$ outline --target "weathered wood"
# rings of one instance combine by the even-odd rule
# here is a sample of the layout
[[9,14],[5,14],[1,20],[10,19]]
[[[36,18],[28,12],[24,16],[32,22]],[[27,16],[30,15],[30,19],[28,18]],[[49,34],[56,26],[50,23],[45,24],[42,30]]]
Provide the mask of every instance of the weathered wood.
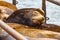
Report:
[[60,0],[46,0],[48,1],[60,6]]

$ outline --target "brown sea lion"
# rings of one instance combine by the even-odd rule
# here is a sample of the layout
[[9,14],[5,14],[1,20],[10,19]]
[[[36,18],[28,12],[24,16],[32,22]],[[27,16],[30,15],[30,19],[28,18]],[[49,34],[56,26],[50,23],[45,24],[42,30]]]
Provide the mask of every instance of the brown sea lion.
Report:
[[4,19],[9,18],[7,17],[13,13],[15,11],[8,8],[9,7],[0,6],[0,19],[2,20],[6,20]]
[[[25,9],[21,9],[14,12],[6,21],[9,23],[9,22],[12,23],[19,23],[20,24],[31,25],[28,27],[33,26],[35,29],[35,27],[40,29],[53,31],[58,32],[60,32],[60,26],[53,24],[44,24],[44,15],[43,17],[44,13],[38,9],[30,8],[23,8]],[[32,19],[33,18],[35,19]]]
[[40,28],[46,30],[55,31],[56,32],[60,32],[60,26],[55,24],[45,24],[43,23]]
[[[30,27],[26,25],[14,23],[8,23],[8,25],[12,27],[14,29],[21,34],[23,34],[25,36],[33,38],[42,38],[41,40],[44,38],[47,38],[49,40],[48,38],[50,38],[51,40],[51,38],[59,40],[57,39],[60,39],[60,33],[56,32],[50,31],[39,29],[35,29],[34,27]],[[37,39],[37,40],[38,40],[39,39]]]
[[22,8],[24,9],[20,9],[16,11],[8,17],[6,21],[8,22],[15,23],[23,24],[31,26],[36,26],[41,25],[44,21],[44,12],[43,11],[36,8]]
[[6,18],[16,10],[17,10],[16,6],[10,3],[3,1],[5,0],[0,0],[0,19],[2,20]]

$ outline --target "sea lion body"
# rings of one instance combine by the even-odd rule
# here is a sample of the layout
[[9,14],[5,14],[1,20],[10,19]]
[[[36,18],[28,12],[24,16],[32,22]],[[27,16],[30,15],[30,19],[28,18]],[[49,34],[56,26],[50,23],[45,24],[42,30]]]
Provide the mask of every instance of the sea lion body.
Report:
[[42,24],[40,28],[46,30],[55,31],[56,32],[60,32],[60,26],[55,24]]
[[9,15],[10,15],[15,11],[10,9],[10,8],[2,6],[0,6],[0,19],[5,21],[5,19],[7,19]]
[[23,24],[31,26],[37,26],[43,23],[44,21],[44,13],[38,9],[32,8],[23,8],[25,9],[20,9],[16,11],[10,16],[7,18],[7,22],[11,22],[16,23]]

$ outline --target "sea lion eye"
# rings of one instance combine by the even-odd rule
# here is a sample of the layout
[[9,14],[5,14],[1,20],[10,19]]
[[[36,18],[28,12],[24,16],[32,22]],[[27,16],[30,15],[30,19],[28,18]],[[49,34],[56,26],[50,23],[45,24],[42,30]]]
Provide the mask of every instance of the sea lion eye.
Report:
[[34,11],[33,14],[33,16],[37,16],[37,12]]
[[36,11],[34,11],[33,14],[33,16],[37,16],[41,14],[40,13]]

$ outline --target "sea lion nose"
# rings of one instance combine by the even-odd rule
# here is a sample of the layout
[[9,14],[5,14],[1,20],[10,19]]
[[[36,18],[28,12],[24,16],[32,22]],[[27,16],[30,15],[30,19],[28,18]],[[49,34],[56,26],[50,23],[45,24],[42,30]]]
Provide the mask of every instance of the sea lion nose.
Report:
[[39,20],[42,21],[44,20],[44,17],[43,17]]
[[37,24],[43,23],[44,19],[44,17],[40,18],[42,17],[35,17],[33,20],[34,23],[39,23]]
[[43,16],[36,16],[32,17],[32,19],[40,20],[44,18]]
[[42,16],[41,16],[36,19],[40,21],[40,22],[44,20],[44,17]]

